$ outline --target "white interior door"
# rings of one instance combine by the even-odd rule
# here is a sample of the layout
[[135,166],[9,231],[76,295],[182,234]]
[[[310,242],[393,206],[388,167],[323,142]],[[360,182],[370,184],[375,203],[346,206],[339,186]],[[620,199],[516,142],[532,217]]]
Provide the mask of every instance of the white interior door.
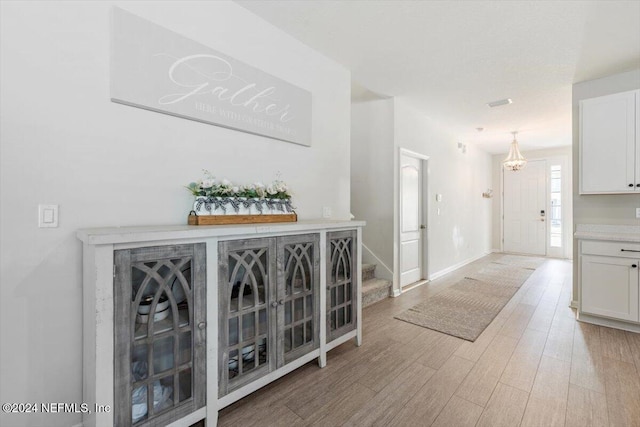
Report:
[[546,255],[546,161],[529,161],[525,168],[519,171],[503,171],[504,183],[504,251],[540,255]]
[[422,178],[421,159],[402,154],[400,168],[400,282],[401,286],[406,286],[422,279],[422,232],[423,228],[422,219]]

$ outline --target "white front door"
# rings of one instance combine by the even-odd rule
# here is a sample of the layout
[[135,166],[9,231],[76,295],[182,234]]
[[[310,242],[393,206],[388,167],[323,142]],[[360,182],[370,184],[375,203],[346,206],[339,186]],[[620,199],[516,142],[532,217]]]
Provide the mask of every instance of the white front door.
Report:
[[546,160],[528,162],[524,169],[514,172],[503,169],[504,185],[504,251],[540,255],[546,255],[546,199]]
[[421,159],[402,154],[400,168],[400,283],[403,287],[422,279],[422,206],[422,178]]

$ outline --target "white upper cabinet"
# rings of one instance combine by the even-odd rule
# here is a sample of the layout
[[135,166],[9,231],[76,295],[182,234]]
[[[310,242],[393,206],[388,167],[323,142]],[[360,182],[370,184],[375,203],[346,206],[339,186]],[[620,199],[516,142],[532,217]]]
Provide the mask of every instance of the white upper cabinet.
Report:
[[640,194],[640,142],[638,138],[640,122],[640,91],[636,90],[579,101],[580,103],[580,194],[633,193]]

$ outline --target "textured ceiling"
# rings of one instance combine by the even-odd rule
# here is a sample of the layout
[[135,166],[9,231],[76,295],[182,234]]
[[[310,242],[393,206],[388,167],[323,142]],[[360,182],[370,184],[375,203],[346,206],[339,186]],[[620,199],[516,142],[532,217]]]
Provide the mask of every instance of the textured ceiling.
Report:
[[[519,130],[518,140],[524,150],[571,145],[571,84],[640,67],[640,1],[290,1],[236,1],[241,5],[318,51],[351,69],[353,82],[377,94],[400,97],[454,132],[459,141],[479,146],[491,153],[507,152],[512,130]],[[513,104],[491,109],[484,104],[504,98],[513,98]],[[486,129],[479,134],[477,126]]]

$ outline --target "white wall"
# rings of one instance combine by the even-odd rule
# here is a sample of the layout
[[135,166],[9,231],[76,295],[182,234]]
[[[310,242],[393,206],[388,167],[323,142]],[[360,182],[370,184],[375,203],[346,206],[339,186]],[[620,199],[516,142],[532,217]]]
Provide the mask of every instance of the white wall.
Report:
[[[81,326],[81,246],[74,233],[80,228],[96,226],[121,226],[147,224],[184,224],[193,199],[182,186],[200,177],[203,168],[238,182],[270,181],[279,170],[294,192],[294,201],[301,219],[321,217],[323,205],[332,208],[334,218],[348,219],[350,200],[350,75],[348,71],[232,2],[103,2],[2,2],[0,11],[1,173],[0,358],[0,402],[81,402],[82,343]],[[109,59],[110,11],[113,4],[120,4],[123,8],[312,92],[313,146],[309,148],[109,102]],[[0,425],[68,426],[80,423],[80,414],[1,416]],[[40,202],[60,205],[60,228],[37,229],[37,207]]]
[[[574,84],[572,95],[573,121],[573,197],[574,225],[586,224],[640,225],[640,220],[635,218],[635,209],[640,207],[640,195],[636,194],[604,195],[579,195],[579,100],[632,90],[640,89],[640,69],[626,72],[594,80]],[[574,281],[573,293],[575,301],[577,294],[577,263],[574,263],[573,277]],[[573,249],[574,259],[577,259],[577,241],[575,241]]]
[[367,225],[363,230],[363,241],[366,248],[363,254],[365,261],[378,264],[376,276],[390,278],[393,266],[393,193],[394,189],[393,182],[394,125],[393,121],[394,99],[381,99],[364,102],[352,103],[351,146],[351,212],[358,219],[367,220]]
[[[428,164],[428,234],[429,238],[428,271],[431,276],[489,253],[491,249],[492,205],[490,200],[482,198],[482,193],[492,186],[491,155],[469,145],[465,154],[457,148],[457,140],[452,134],[432,121],[424,114],[408,105],[404,99],[395,98],[352,103],[352,211],[357,218],[368,221],[363,236],[363,243],[383,262],[392,270],[388,273],[397,272],[398,250],[394,241],[394,231],[398,230],[398,211],[399,189],[397,176],[399,149],[404,148],[429,157]],[[435,193],[443,194],[442,202],[435,202]],[[399,290],[399,281],[396,273],[394,287]],[[375,274],[385,277],[379,266]]]
[[[548,149],[521,151],[525,158],[531,160],[548,160],[551,162],[557,162],[562,158],[566,159],[567,170],[562,172],[563,184],[563,201],[565,225],[564,241],[569,243],[565,256],[570,258],[572,254],[572,234],[573,230],[572,217],[572,146],[568,145],[567,146]],[[502,197],[501,190],[502,186],[503,160],[508,156],[506,150],[504,154],[493,155],[492,179],[494,192],[493,203],[493,223],[492,244],[493,250],[497,251],[501,250],[502,226],[501,216],[502,214]],[[507,150],[510,142],[506,139],[505,146]]]
[[[426,115],[408,105],[404,100],[396,98],[394,114],[395,134],[395,173],[397,176],[397,158],[399,148],[403,148],[428,156],[428,170],[429,212],[428,216],[429,254],[429,274],[433,275],[439,272],[489,253],[491,249],[492,223],[492,208],[491,201],[482,197],[482,193],[492,186],[491,156],[485,152],[468,144],[466,154],[458,149],[456,137],[433,121]],[[397,206],[399,190],[397,181],[395,188],[395,198]],[[435,194],[442,194],[442,202],[435,202]],[[440,207],[440,215],[436,214]]]

